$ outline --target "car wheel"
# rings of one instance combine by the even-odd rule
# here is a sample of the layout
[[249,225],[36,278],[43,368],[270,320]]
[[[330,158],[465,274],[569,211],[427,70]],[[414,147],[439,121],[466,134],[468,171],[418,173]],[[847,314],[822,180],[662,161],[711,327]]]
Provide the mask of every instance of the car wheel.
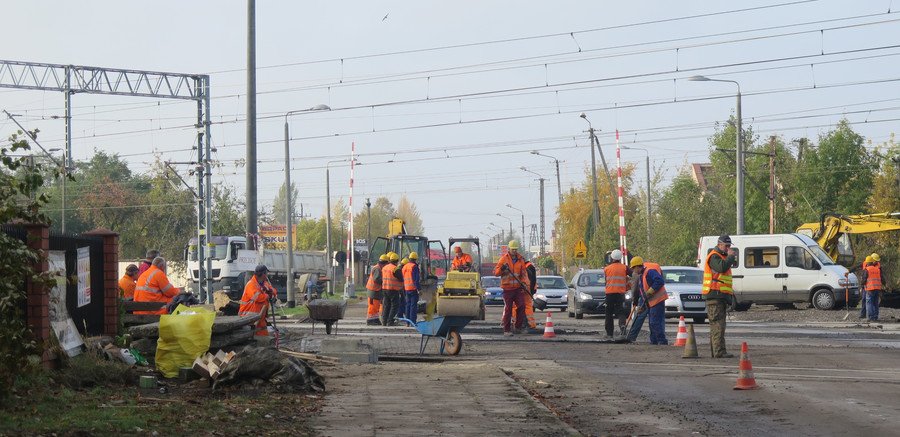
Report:
[[814,294],[812,298],[812,302],[815,308],[821,310],[830,310],[834,309],[836,302],[834,295],[831,290],[825,289],[818,289]]
[[575,314],[575,318],[578,319],[583,319],[584,315],[584,314],[580,312],[576,312]]
[[740,312],[746,311],[750,309],[752,303],[739,303],[734,306],[734,310]]
[[700,316],[698,317],[693,317],[693,323],[697,324],[701,324],[705,322],[706,317]]

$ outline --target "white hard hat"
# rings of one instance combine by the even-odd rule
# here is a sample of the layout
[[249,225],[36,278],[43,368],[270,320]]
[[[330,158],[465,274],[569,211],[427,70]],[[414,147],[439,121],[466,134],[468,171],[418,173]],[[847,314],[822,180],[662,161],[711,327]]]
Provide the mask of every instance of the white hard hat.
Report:
[[610,258],[615,261],[621,261],[622,257],[622,251],[618,249],[614,249],[610,254]]

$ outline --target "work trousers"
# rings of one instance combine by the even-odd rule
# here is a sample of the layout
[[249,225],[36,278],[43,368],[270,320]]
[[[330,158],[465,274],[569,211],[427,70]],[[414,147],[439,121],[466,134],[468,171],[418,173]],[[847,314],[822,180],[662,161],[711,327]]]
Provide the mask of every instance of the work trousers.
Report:
[[515,306],[516,315],[515,319],[515,329],[520,331],[524,327],[526,318],[525,309],[525,299],[526,291],[519,289],[514,290],[503,290],[502,296],[504,301],[504,306],[503,315],[501,321],[504,332],[511,332],[513,307]]
[[860,290],[860,313],[859,318],[866,318],[867,316],[867,292],[864,290]]
[[397,290],[383,290],[384,296],[383,302],[382,317],[381,319],[382,325],[387,325],[393,323],[399,310],[400,302],[400,295],[401,291]]
[[709,325],[711,349],[712,357],[717,358],[723,357],[727,353],[725,341],[726,317],[726,310],[728,303],[725,299],[708,299],[706,302]]
[[[536,322],[534,317],[534,313],[533,298],[528,294],[523,292],[525,304],[526,323],[529,328],[536,329]],[[517,314],[518,307],[514,304],[512,313],[513,315],[512,323],[515,324],[516,320],[517,320],[515,314]]]
[[382,298],[383,296],[382,291],[374,291],[368,290],[368,300],[367,317],[367,321],[378,321],[380,317],[382,306]]
[[645,307],[643,311],[639,312],[639,310],[643,305],[643,301],[640,299],[637,309],[634,310],[632,321],[632,324],[627,336],[627,340],[631,342],[635,342],[642,328],[644,322],[647,317],[648,312]]
[[880,298],[881,290],[870,290],[865,293],[867,294],[865,304],[866,311],[868,312],[868,320],[873,321],[877,321],[879,317],[879,310]]
[[607,294],[605,304],[605,329],[607,336],[614,336],[614,319],[618,317],[618,324],[621,328],[625,326],[628,313],[624,305],[624,293],[615,293],[611,294]]
[[404,291],[405,303],[405,312],[406,318],[416,323],[418,309],[419,291]]
[[650,342],[654,345],[667,345],[668,343],[665,334],[665,307],[664,303],[659,303],[649,309],[649,318]]
[[407,296],[405,291],[401,291],[399,294],[399,302],[397,314],[397,318],[407,318],[406,313],[406,305],[407,299],[406,301]]

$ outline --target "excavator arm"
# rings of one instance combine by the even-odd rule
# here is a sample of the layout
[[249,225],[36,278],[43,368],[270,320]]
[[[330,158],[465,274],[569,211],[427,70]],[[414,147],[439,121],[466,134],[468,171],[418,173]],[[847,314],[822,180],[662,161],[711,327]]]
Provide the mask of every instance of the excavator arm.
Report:
[[885,232],[900,230],[900,212],[862,215],[845,215],[833,213],[824,213],[818,223],[806,223],[797,228],[797,232],[808,236],[815,240],[834,261],[847,266],[852,265],[854,256],[847,234],[863,234]]

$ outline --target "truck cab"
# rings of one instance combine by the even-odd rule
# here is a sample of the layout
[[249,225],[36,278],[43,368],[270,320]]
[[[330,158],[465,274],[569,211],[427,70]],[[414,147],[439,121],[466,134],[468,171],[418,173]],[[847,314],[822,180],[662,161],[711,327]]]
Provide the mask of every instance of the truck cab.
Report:
[[[219,290],[243,290],[240,278],[242,271],[238,271],[235,264],[239,250],[244,250],[248,247],[246,238],[242,236],[214,236],[209,239],[210,245],[209,255],[212,260],[212,271],[207,273],[212,279],[212,291]],[[198,292],[199,268],[197,238],[192,238],[185,249],[185,258],[191,283],[190,287],[196,293]]]

